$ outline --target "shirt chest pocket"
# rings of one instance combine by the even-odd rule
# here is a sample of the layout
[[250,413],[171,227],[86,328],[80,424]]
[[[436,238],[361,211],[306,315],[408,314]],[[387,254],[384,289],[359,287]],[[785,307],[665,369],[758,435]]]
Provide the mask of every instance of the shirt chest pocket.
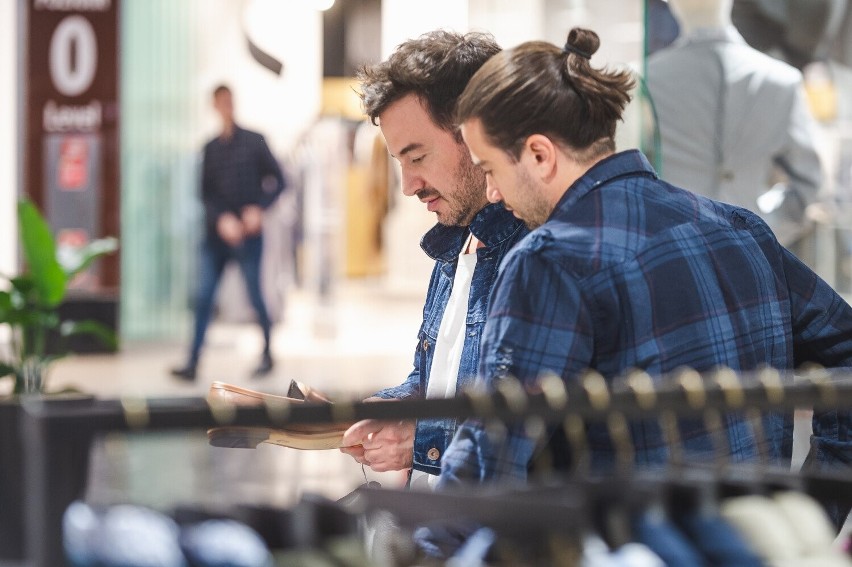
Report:
[[437,340],[440,323],[440,318],[433,319],[427,318],[423,323],[418,334],[419,343],[418,346],[418,350],[422,356],[427,356],[431,359]]
[[437,329],[431,331],[425,320],[418,334],[418,342],[416,352],[420,370],[420,378],[421,394],[425,397],[436,343]]

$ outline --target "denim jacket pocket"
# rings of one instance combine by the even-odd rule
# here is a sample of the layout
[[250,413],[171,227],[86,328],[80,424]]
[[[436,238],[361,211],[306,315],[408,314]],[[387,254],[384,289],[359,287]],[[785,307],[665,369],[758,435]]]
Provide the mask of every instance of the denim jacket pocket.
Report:
[[452,419],[430,419],[417,421],[414,451],[414,469],[436,475],[440,474],[441,466],[441,460],[454,435],[456,428],[456,421]]

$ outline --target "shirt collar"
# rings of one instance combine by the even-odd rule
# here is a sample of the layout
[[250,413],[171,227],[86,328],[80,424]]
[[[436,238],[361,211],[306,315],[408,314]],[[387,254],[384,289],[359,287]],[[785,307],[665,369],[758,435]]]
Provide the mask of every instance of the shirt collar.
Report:
[[245,131],[239,125],[235,124],[233,129],[233,133],[230,139],[226,139],[222,138],[221,133],[216,136],[216,140],[223,143],[226,143],[235,139],[239,136],[242,136]]
[[472,232],[477,239],[483,242],[486,248],[498,245],[505,241],[523,227],[523,223],[503,207],[502,203],[495,203],[487,206],[477,213],[469,227],[455,226],[449,226],[437,224],[426,233],[421,240],[421,247],[427,255],[436,260],[451,261],[458,257],[469,233]]
[[567,209],[591,191],[620,177],[631,175],[645,175],[657,178],[657,174],[645,156],[637,149],[625,151],[608,156],[594,165],[568,188],[558,202],[550,218],[559,212]]

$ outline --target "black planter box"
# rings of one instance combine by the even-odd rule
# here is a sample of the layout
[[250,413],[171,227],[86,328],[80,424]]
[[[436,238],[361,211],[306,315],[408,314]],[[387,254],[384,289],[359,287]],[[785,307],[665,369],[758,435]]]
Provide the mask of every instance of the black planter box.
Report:
[[25,542],[23,507],[23,470],[24,466],[19,421],[21,407],[17,400],[0,400],[0,560],[20,560],[24,558]]
[[[39,447],[25,442],[25,405],[19,397],[0,398],[0,566],[23,561],[27,564],[32,558],[32,550],[49,544],[45,542],[29,541],[35,524],[41,523],[40,519],[50,513],[51,503],[62,507],[56,513],[61,515],[65,505],[75,498],[81,497],[85,492],[89,464],[88,443],[63,443],[46,447]],[[59,408],[69,405],[92,405],[95,397],[81,394],[34,395],[28,403],[43,404]],[[32,483],[39,479],[31,473],[41,468],[54,466],[61,467],[60,481],[51,486],[51,494],[45,494],[46,499],[32,498],[39,486]],[[69,430],[63,438],[76,439],[75,432]],[[49,543],[52,548],[61,547],[61,540]],[[84,432],[84,440],[89,441],[91,436]],[[50,567],[59,567],[59,563],[53,562]]]

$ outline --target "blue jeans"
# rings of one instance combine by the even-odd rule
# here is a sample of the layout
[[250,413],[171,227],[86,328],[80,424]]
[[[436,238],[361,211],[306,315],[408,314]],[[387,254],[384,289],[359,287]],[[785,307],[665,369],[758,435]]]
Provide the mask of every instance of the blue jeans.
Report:
[[235,247],[230,247],[217,237],[207,236],[202,245],[199,286],[195,312],[195,331],[188,364],[193,367],[197,364],[213,309],[215,296],[223,270],[230,260],[237,261],[244,278],[249,297],[263,332],[265,356],[269,354],[270,342],[271,322],[262,296],[260,282],[260,268],[263,245],[262,236],[258,235],[244,240],[241,244]]

